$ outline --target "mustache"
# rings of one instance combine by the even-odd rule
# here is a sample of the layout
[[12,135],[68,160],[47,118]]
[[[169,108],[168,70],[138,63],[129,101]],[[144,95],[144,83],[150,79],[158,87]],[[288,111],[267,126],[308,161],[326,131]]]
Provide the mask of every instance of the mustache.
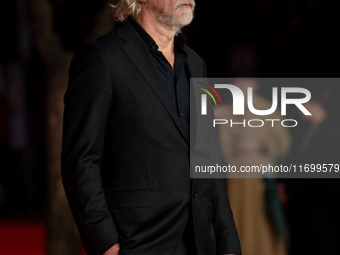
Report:
[[195,0],[180,0],[178,1],[177,1],[174,7],[176,9],[183,5],[191,5],[192,7],[192,9],[194,9],[196,5]]

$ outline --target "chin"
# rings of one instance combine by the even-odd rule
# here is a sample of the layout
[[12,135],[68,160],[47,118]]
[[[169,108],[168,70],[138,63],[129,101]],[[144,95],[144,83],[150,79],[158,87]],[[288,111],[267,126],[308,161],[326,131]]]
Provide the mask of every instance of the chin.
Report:
[[176,17],[175,22],[183,27],[188,25],[192,22],[194,15],[193,17],[193,13],[187,13]]

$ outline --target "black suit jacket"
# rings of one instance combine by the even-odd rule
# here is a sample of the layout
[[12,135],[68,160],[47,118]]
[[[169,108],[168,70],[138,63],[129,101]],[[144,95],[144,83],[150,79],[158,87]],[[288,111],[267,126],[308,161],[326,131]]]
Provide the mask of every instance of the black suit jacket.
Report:
[[[123,22],[113,32],[84,44],[76,52],[70,68],[68,88],[64,99],[65,103],[62,158],[62,175],[66,193],[86,250],[91,255],[99,255],[118,242],[121,244],[120,254],[143,255],[169,255],[173,254],[181,239],[189,213],[192,213],[197,250],[199,255],[220,255],[230,253],[240,253],[239,242],[228,200],[224,180],[191,180],[189,174],[189,144],[183,133],[175,107],[153,64],[149,51],[141,38],[129,22]],[[188,56],[187,66],[191,77],[205,77],[205,65],[202,59],[193,51],[185,45]]]

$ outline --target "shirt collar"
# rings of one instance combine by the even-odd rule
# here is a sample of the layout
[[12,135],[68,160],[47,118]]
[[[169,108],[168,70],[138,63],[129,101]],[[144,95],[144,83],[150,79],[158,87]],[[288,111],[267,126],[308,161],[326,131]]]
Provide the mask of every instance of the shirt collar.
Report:
[[[156,51],[158,51],[158,46],[154,40],[144,29],[133,17],[129,17],[128,20],[133,27],[134,27],[137,32],[142,38],[143,40],[146,44],[149,49]],[[178,34],[175,38],[174,40],[174,44],[177,49],[183,49],[184,45],[185,45],[186,39],[182,34]]]

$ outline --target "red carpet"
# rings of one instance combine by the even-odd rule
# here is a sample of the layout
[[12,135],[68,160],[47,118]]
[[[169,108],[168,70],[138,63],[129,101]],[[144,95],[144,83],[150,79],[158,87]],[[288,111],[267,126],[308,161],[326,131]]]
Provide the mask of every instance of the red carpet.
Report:
[[[0,255],[45,255],[45,227],[43,221],[0,221]],[[86,253],[83,249],[82,254],[86,255]]]
[[45,231],[43,222],[35,222],[17,221],[13,222],[9,221],[7,222],[0,222],[0,255],[45,255]]

